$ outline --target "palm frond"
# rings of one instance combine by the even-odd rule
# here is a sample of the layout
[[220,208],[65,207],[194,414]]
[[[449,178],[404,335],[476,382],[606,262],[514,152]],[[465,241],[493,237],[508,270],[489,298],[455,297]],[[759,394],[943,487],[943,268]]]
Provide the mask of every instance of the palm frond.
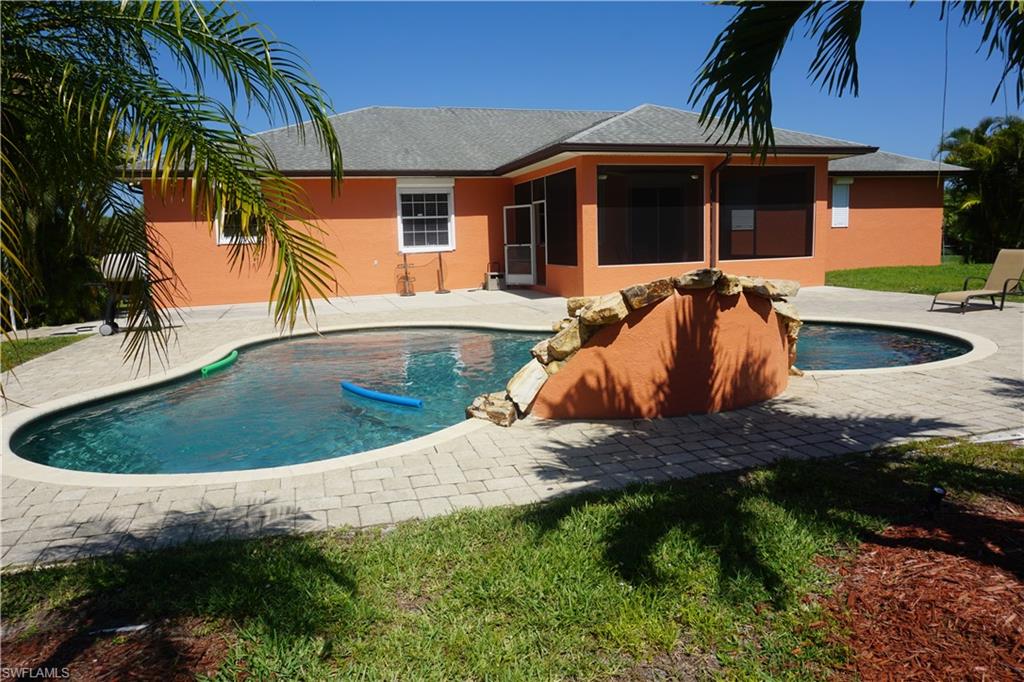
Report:
[[[772,72],[796,25],[802,21],[808,22],[806,37],[817,39],[817,50],[809,68],[809,78],[831,95],[859,94],[859,79],[856,46],[860,34],[863,4],[861,0],[839,0],[828,2],[735,2],[739,9],[713,43],[691,89],[689,101],[700,107],[700,119],[706,130],[718,133],[716,141],[749,142],[753,155],[764,157],[775,144],[771,119],[773,108],[771,85]],[[941,16],[959,5],[962,25],[980,25],[982,30],[981,45],[988,57],[1001,56],[1003,67],[992,97],[993,102],[1002,89],[1012,82],[1018,107],[1024,103],[1024,1],[970,0],[944,3]]]
[[999,80],[994,88],[991,102],[995,102],[1002,88],[1012,79],[1017,106],[1020,107],[1024,101],[1024,0],[972,0],[965,2],[953,2],[952,6],[961,5],[961,25],[980,23],[982,27],[981,48],[986,48],[987,56],[1000,55],[1003,59],[1003,68]]
[[812,81],[818,83],[830,94],[841,96],[848,91],[856,97],[859,93],[858,65],[856,54],[856,44],[860,34],[863,0],[821,3],[813,4],[807,15],[810,25],[807,33],[809,37],[818,36],[818,45],[816,54],[809,71]]
[[691,103],[700,104],[700,121],[708,131],[717,134],[716,142],[749,140],[753,154],[766,155],[768,147],[774,147],[774,133],[771,123],[772,110],[771,77],[774,68],[792,31],[812,6],[812,2],[754,2],[742,4],[727,26],[716,38],[700,70],[689,97]]
[[[125,337],[126,356],[140,361],[147,350],[166,351],[166,311],[176,299],[174,271],[161,246],[162,241],[125,193],[124,174],[147,177],[162,197],[187,196],[195,216],[211,216],[226,211],[241,215],[243,234],[259,238],[232,248],[232,268],[271,263],[274,271],[270,296],[276,323],[291,328],[299,315],[310,316],[315,298],[334,292],[336,260],[324,246],[302,189],[279,171],[267,148],[244,131],[233,112],[244,106],[260,110],[274,120],[295,128],[301,144],[308,128],[329,157],[333,191],[342,178],[341,148],[328,116],[329,102],[292,46],[265,36],[263,29],[227,4],[143,0],[119,3],[29,2],[0,4],[5,62],[2,95],[4,135],[23,156],[15,164],[22,173],[61,180],[24,193],[22,206],[41,202],[43,191],[56,192],[58,204],[81,225],[104,222],[107,234],[101,248],[110,253],[136,253],[144,260],[153,285],[141,283],[129,293],[129,327],[136,329]],[[156,66],[157,49],[175,55],[187,87],[173,87]],[[87,241],[64,216],[64,236],[81,249]],[[226,83],[227,99],[221,103],[206,94],[209,81]],[[33,230],[21,217],[8,222],[13,236]],[[10,239],[12,257],[28,253],[29,243]],[[16,197],[4,184],[4,215]]]

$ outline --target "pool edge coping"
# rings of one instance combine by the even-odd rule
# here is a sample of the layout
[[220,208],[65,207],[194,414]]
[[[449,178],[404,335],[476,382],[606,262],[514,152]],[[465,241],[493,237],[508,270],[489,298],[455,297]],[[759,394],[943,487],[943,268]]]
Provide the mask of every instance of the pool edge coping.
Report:
[[[490,422],[470,418],[421,437],[380,448],[299,464],[215,472],[164,474],[123,474],[79,471],[48,466],[22,458],[11,450],[11,437],[22,427],[49,414],[117,395],[153,387],[182,378],[236,350],[268,342],[341,332],[404,328],[448,328],[537,333],[551,333],[551,326],[455,321],[410,321],[382,323],[355,323],[298,331],[286,335],[269,333],[223,344],[208,353],[159,375],[136,379],[64,397],[3,415],[2,457],[0,471],[5,475],[38,482],[72,486],[109,487],[171,487],[244,482],[293,477],[346,469],[420,451],[488,427]],[[972,350],[954,358],[927,363],[894,367],[841,370],[816,370],[804,372],[804,378],[823,378],[851,375],[930,371],[965,364],[986,358],[998,351],[998,344],[981,335],[928,325],[889,322],[860,318],[809,316],[803,322],[841,323],[923,331],[954,338],[971,343]]]

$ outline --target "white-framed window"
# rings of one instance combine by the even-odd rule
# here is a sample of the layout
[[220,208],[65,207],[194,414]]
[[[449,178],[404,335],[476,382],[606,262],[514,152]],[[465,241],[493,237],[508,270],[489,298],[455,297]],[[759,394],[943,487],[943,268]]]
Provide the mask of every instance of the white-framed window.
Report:
[[852,178],[834,178],[832,186],[832,193],[831,226],[834,228],[845,228],[849,226],[850,189],[852,182]]
[[441,178],[400,178],[397,183],[398,240],[400,253],[451,251],[455,249],[454,180]]
[[218,245],[251,244],[258,243],[261,239],[254,225],[250,224],[250,236],[243,236],[241,225],[241,215],[237,212],[228,212],[223,207],[213,221],[213,225]]

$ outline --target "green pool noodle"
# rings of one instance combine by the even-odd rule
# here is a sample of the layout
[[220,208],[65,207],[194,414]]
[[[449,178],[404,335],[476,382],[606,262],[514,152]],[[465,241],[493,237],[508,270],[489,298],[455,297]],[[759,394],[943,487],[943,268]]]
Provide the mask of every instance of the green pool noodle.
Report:
[[219,360],[211,364],[205,366],[201,368],[201,375],[205,377],[212,373],[231,366],[237,360],[238,354],[237,350],[233,350],[230,354]]

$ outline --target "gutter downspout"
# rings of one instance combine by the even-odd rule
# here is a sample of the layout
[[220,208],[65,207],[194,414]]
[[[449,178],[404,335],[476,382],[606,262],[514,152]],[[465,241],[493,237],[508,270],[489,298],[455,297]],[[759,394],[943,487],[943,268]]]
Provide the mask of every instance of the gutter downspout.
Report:
[[718,180],[721,169],[728,165],[732,157],[732,152],[726,152],[725,157],[712,171],[710,181],[711,215],[711,252],[708,266],[712,268],[716,267],[718,259],[717,249],[718,231]]

